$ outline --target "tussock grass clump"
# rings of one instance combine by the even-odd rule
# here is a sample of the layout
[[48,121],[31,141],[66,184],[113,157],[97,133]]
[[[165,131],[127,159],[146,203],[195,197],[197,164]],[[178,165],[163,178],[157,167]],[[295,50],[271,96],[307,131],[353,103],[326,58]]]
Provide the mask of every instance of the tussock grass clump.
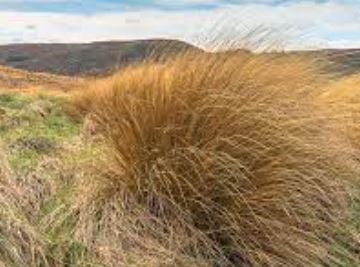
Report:
[[[351,258],[350,250],[351,244],[343,232],[348,210],[347,183],[354,175],[356,167],[350,145],[342,131],[337,117],[317,101],[323,92],[323,82],[312,62],[296,56],[275,57],[268,55],[245,55],[234,52],[218,54],[187,54],[159,64],[149,63],[126,70],[91,93],[92,99],[77,99],[77,103],[88,103],[81,106],[82,114],[90,113],[96,124],[96,129],[108,145],[107,170],[99,177],[79,183],[80,192],[76,204],[78,219],[75,233],[82,241],[95,249],[112,266],[117,266],[115,262],[131,262],[135,258],[139,260],[148,257],[159,260],[154,266],[194,266],[181,260],[188,259],[196,263],[199,258],[207,266],[258,266],[285,267],[333,266]],[[135,257],[122,261],[117,257],[134,250]]]

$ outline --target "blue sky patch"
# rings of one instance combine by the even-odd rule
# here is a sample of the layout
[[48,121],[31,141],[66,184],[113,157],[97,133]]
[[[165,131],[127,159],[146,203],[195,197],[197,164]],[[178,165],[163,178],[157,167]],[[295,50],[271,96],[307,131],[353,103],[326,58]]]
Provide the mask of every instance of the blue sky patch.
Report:
[[38,12],[74,13],[89,13],[112,12],[118,12],[137,9],[153,9],[173,11],[174,10],[201,10],[213,9],[228,5],[241,5],[256,4],[276,6],[305,2],[323,3],[328,2],[355,3],[360,3],[356,0],[331,1],[327,0],[316,0],[312,1],[296,0],[0,0],[0,10],[15,11]]

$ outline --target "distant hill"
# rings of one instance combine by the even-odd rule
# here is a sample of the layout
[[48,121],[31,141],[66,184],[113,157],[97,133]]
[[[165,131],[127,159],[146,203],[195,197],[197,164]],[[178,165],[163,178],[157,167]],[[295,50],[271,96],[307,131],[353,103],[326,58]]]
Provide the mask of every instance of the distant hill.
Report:
[[[34,72],[45,72],[62,75],[76,76],[81,75],[103,75],[149,58],[155,58],[166,57],[184,51],[201,51],[200,49],[185,42],[174,40],[158,40],[117,41],[99,42],[80,44],[17,44],[0,46],[0,65],[3,65]],[[298,53],[323,59],[327,62],[331,62],[329,71],[332,71],[343,74],[351,74],[356,72],[360,72],[360,49],[329,49],[325,50],[292,52],[288,54]]]
[[305,51],[293,52],[296,53],[300,53],[308,56],[312,58],[320,58],[323,62],[327,63],[327,70],[331,72],[338,73],[342,75],[348,75],[356,73],[360,73],[360,49],[325,49],[321,50],[309,51]]
[[45,72],[64,75],[88,75],[105,74],[133,63],[139,62],[151,57],[157,58],[188,50],[200,50],[197,48],[184,42],[173,40],[140,40],[138,41],[120,41],[98,42],[83,44],[16,44],[0,46],[0,65],[3,65],[25,70],[39,72]]

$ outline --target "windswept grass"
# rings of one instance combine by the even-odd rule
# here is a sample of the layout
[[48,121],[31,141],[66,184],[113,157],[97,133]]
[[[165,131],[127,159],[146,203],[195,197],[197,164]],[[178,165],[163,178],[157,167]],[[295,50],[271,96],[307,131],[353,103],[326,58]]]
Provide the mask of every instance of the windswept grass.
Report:
[[349,140],[355,149],[360,149],[360,75],[353,75],[351,76],[342,78],[337,81],[330,86],[329,86],[328,90],[321,95],[320,99],[323,105],[325,106],[335,114],[342,119],[342,128],[346,133],[349,138]]
[[79,184],[77,233],[84,243],[96,250],[105,245],[106,251],[98,251],[98,255],[112,266],[119,260],[118,256],[132,250],[139,251],[144,255],[153,255],[157,259],[170,257],[173,266],[188,266],[176,263],[185,257],[194,260],[202,259],[209,266],[344,266],[344,262],[357,262],[352,252],[355,242],[347,231],[350,203],[348,187],[357,175],[358,166],[347,136],[342,129],[342,120],[318,101],[329,85],[311,61],[299,57],[244,56],[235,52],[220,54],[193,54],[181,56],[161,64],[148,64],[128,69],[74,101],[80,114],[91,116],[97,132],[107,142],[108,154],[102,176]]

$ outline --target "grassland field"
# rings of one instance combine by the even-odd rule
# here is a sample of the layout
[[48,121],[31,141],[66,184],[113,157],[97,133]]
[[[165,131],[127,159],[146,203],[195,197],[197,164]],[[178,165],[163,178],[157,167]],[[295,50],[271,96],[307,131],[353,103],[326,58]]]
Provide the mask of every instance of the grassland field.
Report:
[[[35,74],[0,68],[0,230],[0,267],[118,267],[360,267],[360,202],[356,183],[348,177],[358,175],[357,141],[357,102],[351,89],[358,86],[357,78],[345,77],[331,85],[334,93],[329,97],[324,93],[325,108],[319,105],[324,118],[312,118],[313,96],[301,89],[312,80],[299,62],[296,69],[284,69],[283,61],[271,67],[266,75],[252,62],[245,60],[251,70],[242,70],[241,77],[258,77],[259,84],[242,96],[228,87],[240,88],[244,85],[231,70],[238,59],[209,58],[205,61],[202,55],[198,60],[181,59],[155,68],[150,64],[130,68],[118,77],[99,81],[95,86],[109,89],[99,93],[89,84],[88,92],[75,95],[84,85],[85,81],[44,74]],[[273,94],[272,100],[256,90],[257,86],[265,92],[274,87],[286,88],[291,81],[294,90]],[[348,127],[350,141],[342,141],[343,129],[337,135],[329,133],[331,129]],[[293,105],[300,96],[304,97],[301,103],[311,109],[304,112]],[[335,111],[347,120],[340,127],[333,115]],[[290,91],[294,94],[290,107],[284,99]],[[258,103],[245,108],[239,102],[252,100]],[[235,195],[244,197],[246,204],[232,199]],[[350,189],[337,185],[348,179]],[[237,124],[235,118],[240,114],[247,118]],[[305,125],[303,121],[312,119],[317,123]],[[180,74],[187,62],[190,68]],[[216,91],[217,86],[223,86],[224,91]],[[160,92],[146,91],[157,88],[161,88]],[[253,88],[253,83],[248,82],[245,87]],[[219,177],[225,177],[223,183],[217,182]],[[257,162],[262,156],[269,160]],[[279,144],[278,150],[268,149]],[[331,120],[326,126],[318,124]],[[301,127],[293,123],[301,120]],[[354,151],[349,152],[348,142]],[[215,78],[204,81],[213,74]],[[152,176],[152,183],[145,179]]]

